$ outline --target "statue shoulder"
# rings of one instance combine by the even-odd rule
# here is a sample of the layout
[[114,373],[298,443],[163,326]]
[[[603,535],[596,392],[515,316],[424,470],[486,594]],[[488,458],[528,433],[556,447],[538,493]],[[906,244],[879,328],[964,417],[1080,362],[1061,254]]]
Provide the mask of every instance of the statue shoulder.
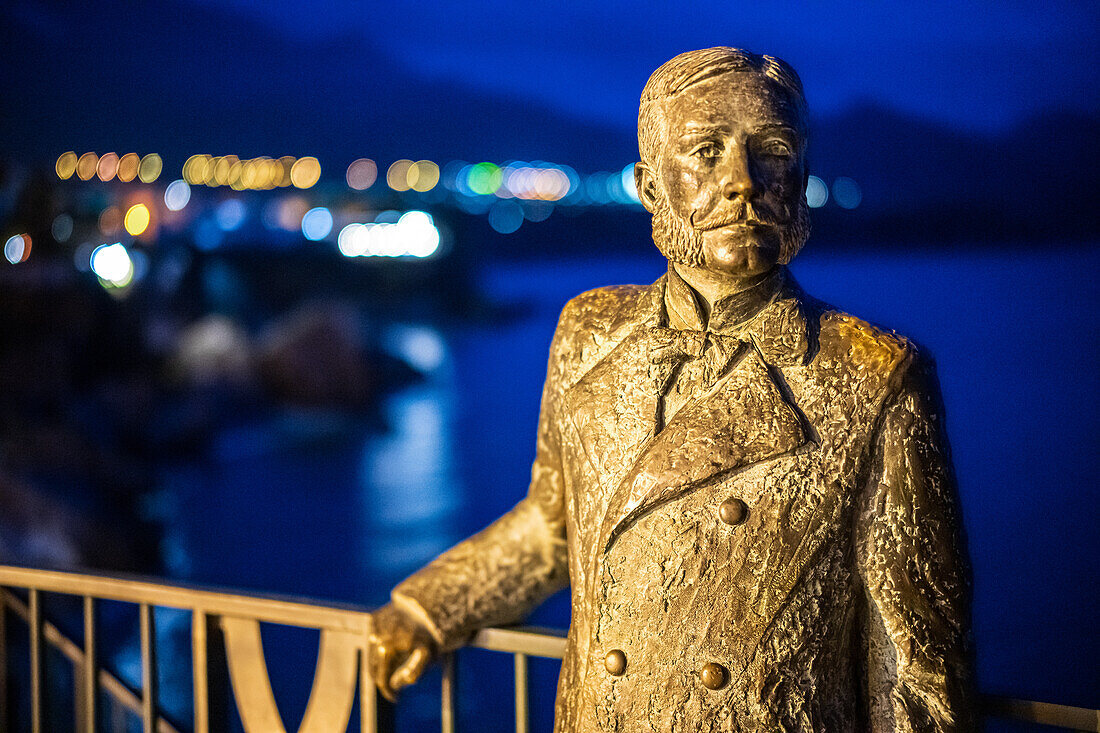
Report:
[[579,375],[613,349],[649,312],[652,298],[659,286],[655,285],[622,285],[601,287],[580,294],[568,301],[562,310],[554,336],[550,360],[564,372]]
[[824,359],[847,364],[855,369],[887,376],[897,371],[898,367],[908,363],[918,357],[918,348],[911,340],[895,332],[870,323],[852,315],[827,308],[820,317],[820,352]]

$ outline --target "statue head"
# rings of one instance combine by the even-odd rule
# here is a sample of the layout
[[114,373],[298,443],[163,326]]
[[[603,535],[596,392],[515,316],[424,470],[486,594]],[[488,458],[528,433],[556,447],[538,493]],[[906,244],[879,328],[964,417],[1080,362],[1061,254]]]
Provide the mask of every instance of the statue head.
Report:
[[797,73],[783,60],[729,47],[719,47],[682,53],[656,69],[642,91],[638,122],[640,161],[634,171],[640,201],[653,216],[653,237],[656,245],[670,261],[740,277],[753,277],[791,260],[809,237],[809,214],[805,196],[807,127],[806,102]]

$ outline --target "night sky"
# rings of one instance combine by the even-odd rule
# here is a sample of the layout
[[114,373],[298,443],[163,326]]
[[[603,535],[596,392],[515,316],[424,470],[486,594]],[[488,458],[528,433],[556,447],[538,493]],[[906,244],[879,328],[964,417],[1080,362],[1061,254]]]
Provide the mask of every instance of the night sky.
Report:
[[305,3],[264,0],[197,0],[211,6],[231,9],[263,21],[279,32],[309,42],[349,34],[363,34],[384,51],[420,73],[540,101],[570,113],[613,124],[631,123],[640,89],[652,68],[681,51],[714,45],[734,45],[783,57],[799,70],[816,112],[829,114],[868,99],[963,128],[995,130],[1047,109],[1097,110],[1100,106],[1095,70],[1100,66],[1100,4],[1067,0],[1044,2],[826,2],[819,0],[795,4],[778,2],[600,2],[561,0],[551,3],[519,3],[509,0],[464,3],[430,0],[413,3],[367,3],[339,0],[324,3],[324,11]]

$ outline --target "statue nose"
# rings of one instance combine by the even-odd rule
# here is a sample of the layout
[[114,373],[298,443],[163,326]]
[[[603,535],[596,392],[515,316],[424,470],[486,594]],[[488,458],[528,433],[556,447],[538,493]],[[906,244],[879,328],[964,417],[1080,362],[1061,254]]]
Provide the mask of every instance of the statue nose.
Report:
[[739,196],[746,199],[750,198],[754,192],[754,187],[747,154],[744,150],[737,150],[730,158],[727,176],[721,188],[721,192],[724,197],[731,200]]

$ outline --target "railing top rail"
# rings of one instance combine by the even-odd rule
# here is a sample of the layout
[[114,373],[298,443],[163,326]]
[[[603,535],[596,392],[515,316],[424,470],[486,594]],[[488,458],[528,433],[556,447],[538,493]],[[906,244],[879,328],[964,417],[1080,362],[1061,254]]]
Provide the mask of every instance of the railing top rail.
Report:
[[36,569],[0,564],[0,586],[13,586],[71,595],[88,596],[109,600],[199,611],[209,614],[253,618],[261,621],[294,626],[365,632],[369,629],[370,615],[366,608],[348,605],[221,590],[116,575],[103,575],[83,570],[75,572]]

